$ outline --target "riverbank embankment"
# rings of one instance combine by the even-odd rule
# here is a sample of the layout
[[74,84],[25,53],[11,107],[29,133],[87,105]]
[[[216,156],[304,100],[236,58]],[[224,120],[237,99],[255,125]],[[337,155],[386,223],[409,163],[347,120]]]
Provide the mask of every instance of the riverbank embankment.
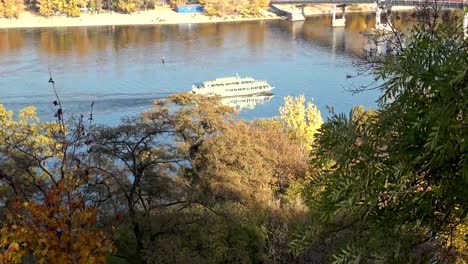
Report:
[[282,19],[275,14],[262,9],[262,16],[256,17],[247,17],[233,16],[219,17],[209,16],[199,13],[178,13],[167,7],[159,7],[155,9],[144,11],[138,11],[131,14],[111,13],[89,14],[83,14],[79,17],[54,16],[47,18],[43,17],[31,12],[23,12],[18,19],[12,19],[0,18],[0,28],[21,28],[44,27],[61,27],[84,26],[130,25],[144,25],[167,24],[211,23],[245,21],[263,20]]
[[[214,23],[227,22],[239,22],[246,21],[267,20],[284,19],[274,13],[262,9],[260,17],[247,17],[233,16],[219,17],[209,16],[199,13],[178,13],[167,7],[159,7],[152,10],[134,12],[131,14],[111,13],[89,14],[83,14],[79,17],[53,16],[48,18],[42,17],[37,14],[27,11],[21,14],[18,19],[12,19],[0,18],[0,28],[22,28],[45,27],[62,27],[85,26],[131,25],[147,25],[170,24]],[[328,14],[332,12],[332,4],[321,4],[317,5],[304,6],[304,12],[305,16]],[[372,12],[376,9],[374,4],[360,4],[348,7],[346,12]],[[392,9],[405,10],[412,9],[412,7],[392,7]],[[289,10],[292,6],[283,5],[284,10]],[[337,13],[341,13],[341,8],[337,8]]]

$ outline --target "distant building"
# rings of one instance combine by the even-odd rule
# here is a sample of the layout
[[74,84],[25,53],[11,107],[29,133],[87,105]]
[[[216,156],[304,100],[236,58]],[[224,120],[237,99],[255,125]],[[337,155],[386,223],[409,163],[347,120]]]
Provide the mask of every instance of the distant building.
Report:
[[185,5],[177,5],[176,8],[176,12],[181,13],[198,13],[203,12],[203,6],[199,4],[187,4]]

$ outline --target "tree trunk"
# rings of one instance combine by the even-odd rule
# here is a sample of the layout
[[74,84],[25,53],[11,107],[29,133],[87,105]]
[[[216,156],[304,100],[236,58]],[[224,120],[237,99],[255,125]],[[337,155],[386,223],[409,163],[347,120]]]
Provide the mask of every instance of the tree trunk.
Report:
[[133,231],[135,236],[137,247],[138,258],[137,262],[140,263],[146,263],[146,262],[143,257],[144,244],[143,243],[143,234],[141,230],[140,231],[140,226],[138,222],[137,217],[133,203],[131,201],[133,200],[128,200],[129,210],[131,221],[133,227]]

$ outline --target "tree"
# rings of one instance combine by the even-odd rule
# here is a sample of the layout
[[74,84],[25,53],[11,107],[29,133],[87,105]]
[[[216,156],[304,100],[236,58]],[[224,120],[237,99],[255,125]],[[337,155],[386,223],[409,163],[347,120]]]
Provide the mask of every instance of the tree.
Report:
[[311,150],[311,146],[313,145],[315,134],[323,123],[321,114],[317,107],[310,102],[305,105],[305,97],[301,96],[294,98],[290,96],[284,97],[285,105],[280,108],[281,120],[287,132],[293,140],[297,141],[305,150]]
[[4,12],[5,8],[4,10],[4,5],[2,1],[0,1],[0,17],[3,17],[4,16]]
[[[113,205],[116,217],[121,214],[126,216],[134,237],[136,245],[136,253],[133,257],[133,262],[140,263],[145,261],[145,251],[153,246],[159,240],[162,235],[170,234],[177,228],[184,224],[183,218],[192,223],[194,221],[184,216],[185,211],[179,211],[185,208],[191,211],[190,204],[194,203],[194,189],[187,185],[187,180],[180,174],[189,163],[191,149],[198,147],[199,141],[210,133],[217,133],[224,112],[229,109],[218,102],[201,100],[196,97],[179,96],[171,96],[168,100],[158,101],[150,112],[146,113],[144,118],[127,119],[120,125],[116,127],[99,126],[95,130],[94,142],[91,151],[95,156],[95,167],[100,170],[107,184],[113,192],[111,201],[115,201]],[[179,109],[174,112],[169,110],[170,104]],[[193,108],[195,101],[199,104],[200,108]],[[203,115],[194,109],[202,109]],[[117,205],[125,204],[124,208]],[[124,258],[130,259],[129,255]]]
[[[3,0],[3,13],[6,18],[14,18],[12,17],[18,18],[21,13],[22,13],[24,9],[24,5],[23,0]],[[0,10],[2,9],[0,6]]]
[[[291,219],[301,215],[303,207],[297,206],[289,191],[294,183],[304,181],[308,174],[307,157],[307,152],[301,149],[299,145],[289,139],[283,131],[281,124],[276,120],[264,120],[247,123],[236,121],[219,115],[221,111],[208,110],[220,103],[210,98],[209,102],[199,102],[191,107],[180,116],[189,121],[191,129],[183,134],[192,135],[206,135],[202,137],[196,136],[194,140],[183,141],[189,143],[191,166],[185,170],[191,186],[196,187],[197,193],[203,194],[196,201],[211,212],[215,212],[210,219],[217,220],[218,224],[234,224],[239,226],[236,232],[246,232],[246,230],[264,230],[260,233],[247,231],[248,234],[256,234],[253,240],[244,239],[243,244],[250,240],[253,244],[245,245],[251,247],[256,244],[254,252],[251,248],[243,248],[239,245],[237,251],[229,250],[230,254],[224,254],[224,259],[214,258],[214,263],[234,261],[229,257],[242,256],[242,252],[249,252],[250,262],[258,262],[258,255],[262,255],[262,260],[266,259],[266,249],[270,259],[292,259],[286,250],[286,240],[278,240],[273,243],[271,238],[284,231],[284,225],[288,224]],[[209,137],[204,133],[188,132],[200,127],[212,130]],[[210,241],[219,243],[226,240],[219,238]],[[220,229],[221,233],[226,232],[225,227]],[[232,237],[226,236],[227,241],[231,241]],[[196,118],[186,118],[195,114]],[[236,263],[246,261],[237,259]],[[223,246],[216,249],[222,251]]]
[[45,17],[49,17],[53,15],[55,11],[55,7],[54,2],[53,0],[37,0],[36,5],[39,11],[39,14]]
[[80,7],[84,7],[87,5],[87,1],[83,0],[66,0],[66,1],[63,7],[63,12],[69,16],[72,17],[79,17],[81,14]]
[[[71,196],[69,187],[60,182],[57,187],[53,187],[48,191],[44,202],[37,202],[33,200],[32,203],[16,201],[13,206],[13,210],[6,214],[6,218],[0,231],[2,238],[0,246],[8,249],[0,254],[0,262],[13,263],[23,263],[24,258],[32,254],[33,258],[40,263],[48,262],[53,263],[105,263],[105,254],[113,251],[110,242],[102,232],[96,229],[97,213],[97,208],[87,206],[80,195]],[[63,201],[64,197],[72,197],[68,200]]]
[[[218,98],[184,94],[179,94],[155,102],[153,108],[141,118],[128,119],[116,127],[98,126],[95,131],[91,150],[95,163],[112,194],[112,198],[107,201],[109,210],[103,210],[108,225],[119,226],[115,242],[118,247],[117,255],[133,263],[149,262],[154,263],[180,262],[205,263],[257,262],[263,259],[267,236],[274,234],[265,230],[273,212],[284,209],[293,215],[294,209],[288,206],[288,188],[296,181],[303,181],[308,173],[307,153],[285,135],[278,121],[271,126],[266,122],[249,124],[232,118],[233,109],[222,104]],[[282,248],[276,250],[274,255],[287,254],[282,240]],[[273,250],[274,245],[270,243],[268,247]]]
[[371,54],[372,72],[383,82],[378,88],[382,93],[379,102],[380,109],[376,113],[368,115],[355,109],[349,115],[335,114],[319,130],[313,161],[317,173],[305,189],[304,196],[309,207],[312,220],[302,234],[298,233],[291,243],[292,249],[305,252],[313,242],[326,245],[330,260],[336,263],[363,262],[392,263],[419,263],[423,262],[454,263],[456,256],[463,256],[463,251],[457,252],[452,243],[462,228],[467,218],[468,202],[465,194],[468,190],[467,174],[468,170],[468,116],[467,112],[468,98],[468,46],[458,24],[439,24],[436,11],[424,7],[419,12],[424,21],[404,35],[397,33],[389,44],[392,52],[385,54]]
[[142,2],[141,0],[117,0],[117,5],[116,3],[118,10],[119,10],[127,14],[129,14],[135,11],[141,6]]
[[[94,142],[90,151],[94,154],[95,167],[100,171],[104,181],[111,190],[114,212],[108,212],[116,216],[121,214],[128,215],[129,223],[135,239],[137,252],[134,261],[138,263],[143,262],[143,253],[145,241],[150,241],[153,236],[150,223],[151,213],[168,206],[178,204],[179,197],[183,202],[184,198],[176,195],[177,190],[174,185],[175,169],[173,163],[178,161],[179,157],[169,142],[165,142],[162,138],[170,135],[172,129],[166,116],[159,116],[160,118],[151,122],[146,121],[140,118],[127,120],[117,127],[109,127],[101,126],[95,129]],[[124,210],[117,204],[124,204]]]
[[186,3],[186,1],[182,0],[170,0],[169,2],[172,8],[173,6],[173,8],[176,7],[178,5]]
[[25,258],[31,258],[39,262],[84,263],[103,263],[105,254],[113,249],[110,242],[102,232],[96,230],[96,219],[98,211],[96,205],[99,201],[99,196],[92,190],[99,186],[85,162],[85,143],[88,137],[81,118],[75,130],[63,123],[63,115],[60,100],[53,103],[59,106],[57,113],[57,123],[43,123],[37,118],[35,107],[27,107],[19,112],[19,120],[15,120],[12,113],[0,105],[0,166],[0,180],[2,209],[0,215],[3,225],[0,231],[0,247],[8,249],[1,252],[0,261],[10,263],[23,263]]
[[204,10],[208,15],[217,16],[239,15],[246,16],[258,16],[262,8],[268,7],[268,2],[263,0],[230,0],[226,1],[208,0],[204,0],[199,2],[204,5]]

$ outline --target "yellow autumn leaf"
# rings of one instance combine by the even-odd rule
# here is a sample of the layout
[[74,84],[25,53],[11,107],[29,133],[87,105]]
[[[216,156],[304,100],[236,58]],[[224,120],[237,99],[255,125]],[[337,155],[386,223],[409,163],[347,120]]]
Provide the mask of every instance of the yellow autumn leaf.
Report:
[[19,244],[16,242],[12,242],[14,243],[11,243],[8,249],[10,251],[14,251],[12,252],[19,250]]

